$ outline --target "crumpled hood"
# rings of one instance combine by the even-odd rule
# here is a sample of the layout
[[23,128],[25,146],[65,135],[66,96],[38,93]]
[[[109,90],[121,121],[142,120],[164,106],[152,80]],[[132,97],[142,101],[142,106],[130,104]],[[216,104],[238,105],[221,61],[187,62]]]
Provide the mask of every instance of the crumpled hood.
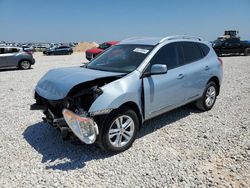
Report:
[[123,75],[125,73],[118,73],[102,71],[95,70],[91,69],[87,69],[82,67],[71,67],[67,68],[63,68],[55,69],[49,71],[41,78],[36,87],[35,91],[41,96],[49,100],[58,100],[62,99],[67,96],[67,95],[72,88],[77,85],[85,82],[94,80],[100,78],[108,77],[113,76]]

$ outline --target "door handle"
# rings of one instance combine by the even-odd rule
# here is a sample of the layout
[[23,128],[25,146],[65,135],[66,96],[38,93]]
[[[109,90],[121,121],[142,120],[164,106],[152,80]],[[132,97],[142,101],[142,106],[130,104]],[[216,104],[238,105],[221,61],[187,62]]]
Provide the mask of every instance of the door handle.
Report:
[[179,74],[177,78],[177,79],[181,79],[185,76],[183,74]]
[[205,70],[209,70],[209,66],[205,66]]

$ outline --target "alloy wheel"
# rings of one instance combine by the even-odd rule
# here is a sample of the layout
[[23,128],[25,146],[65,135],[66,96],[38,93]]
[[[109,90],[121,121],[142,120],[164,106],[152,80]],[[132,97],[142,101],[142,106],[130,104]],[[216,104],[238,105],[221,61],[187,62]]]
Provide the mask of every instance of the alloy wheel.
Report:
[[30,62],[28,61],[22,61],[21,64],[21,68],[24,69],[29,69],[30,67]]
[[216,88],[214,86],[210,86],[207,90],[206,94],[205,103],[207,107],[211,107],[214,103],[216,98]]
[[116,118],[111,125],[108,134],[109,138],[109,142],[110,142],[112,146],[117,147],[122,147],[129,143],[129,142],[132,138],[134,134],[135,128],[134,122],[132,118],[126,115],[123,115]]

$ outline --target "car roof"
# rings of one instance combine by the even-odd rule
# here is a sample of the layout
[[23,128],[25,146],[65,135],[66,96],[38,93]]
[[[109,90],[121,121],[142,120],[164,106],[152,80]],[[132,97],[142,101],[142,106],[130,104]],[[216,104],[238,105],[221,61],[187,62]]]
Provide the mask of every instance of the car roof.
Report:
[[148,45],[156,45],[165,41],[176,40],[181,40],[202,41],[202,39],[198,37],[191,36],[185,35],[172,35],[174,36],[160,37],[135,37],[122,40],[119,44],[131,44]]

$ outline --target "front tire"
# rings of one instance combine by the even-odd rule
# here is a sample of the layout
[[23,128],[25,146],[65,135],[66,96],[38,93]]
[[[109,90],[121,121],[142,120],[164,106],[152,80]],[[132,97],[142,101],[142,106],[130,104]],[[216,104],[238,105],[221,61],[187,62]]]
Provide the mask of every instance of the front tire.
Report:
[[216,83],[211,81],[211,82],[208,83],[204,91],[202,96],[196,103],[197,108],[203,111],[207,111],[211,109],[214,105],[217,97],[218,91],[218,87]]
[[102,133],[100,136],[99,144],[101,148],[108,152],[115,153],[124,151],[128,149],[133,143],[136,137],[137,133],[139,129],[139,121],[137,116],[136,113],[132,110],[126,107],[121,107],[123,108],[114,111],[108,116],[107,120],[104,125]]
[[26,60],[22,60],[21,62],[20,60],[19,67],[20,69],[25,70],[30,69],[31,68],[31,64],[30,61]]

